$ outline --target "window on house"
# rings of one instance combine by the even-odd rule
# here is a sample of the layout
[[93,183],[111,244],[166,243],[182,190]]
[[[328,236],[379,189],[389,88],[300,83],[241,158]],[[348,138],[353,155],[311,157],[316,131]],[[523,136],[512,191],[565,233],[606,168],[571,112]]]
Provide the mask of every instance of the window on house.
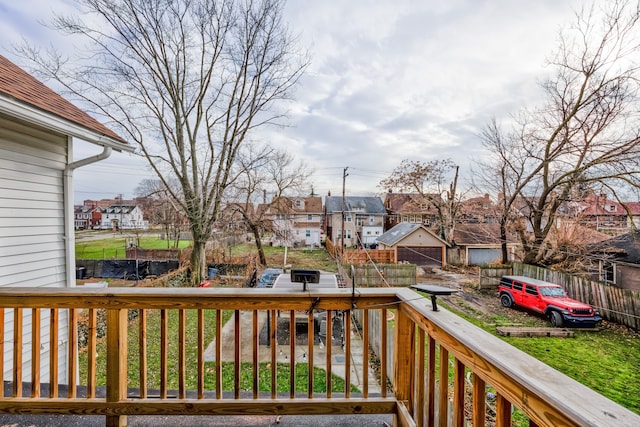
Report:
[[339,229],[337,231],[337,238],[341,238],[342,236],[342,231],[343,230]]
[[369,224],[374,224],[375,218],[373,215],[370,215],[369,218]]
[[307,215],[307,219],[308,221],[312,221],[313,219],[313,215],[309,215],[311,214]]
[[345,221],[347,222],[351,222],[352,220],[352,218],[350,214],[349,214],[345,216]]
[[351,231],[352,230],[348,229],[346,230],[345,231],[345,237],[349,239],[351,238]]
[[310,237],[311,236],[311,232],[310,230],[306,230],[306,237]]

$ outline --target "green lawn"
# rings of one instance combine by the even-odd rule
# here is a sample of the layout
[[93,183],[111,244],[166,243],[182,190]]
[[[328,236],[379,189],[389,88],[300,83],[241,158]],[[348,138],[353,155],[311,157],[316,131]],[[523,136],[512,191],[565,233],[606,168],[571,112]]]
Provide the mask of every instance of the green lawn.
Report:
[[497,335],[495,325],[490,325],[478,319],[460,312],[443,303],[442,305],[472,323],[559,371],[634,412],[640,414],[640,340],[637,335],[615,326],[601,328],[600,332],[587,332],[574,329],[575,338],[538,337],[504,337]]
[[[104,239],[87,241],[76,241],[75,250],[76,259],[126,259],[126,249],[128,242],[126,236],[118,234],[114,237],[109,237]],[[173,248],[173,241],[169,241],[160,239],[156,236],[141,236],[139,240],[139,247],[143,249],[167,249],[168,245]],[[183,240],[179,242],[179,248],[185,248],[190,245],[190,241]]]
[[[147,315],[147,383],[148,389],[160,389],[160,310],[148,310]],[[186,335],[186,386],[188,390],[197,390],[197,310],[187,310]],[[177,310],[170,310],[168,318],[168,389],[178,390],[178,314]],[[128,387],[139,388],[139,374],[140,360],[138,350],[138,319],[130,321],[128,340]],[[98,360],[96,364],[97,378],[97,386],[106,385],[106,342],[103,338],[97,345]],[[289,377],[290,363],[277,363],[277,391],[283,393],[289,391]],[[233,391],[234,369],[234,362],[222,362],[222,391]],[[308,363],[296,363],[296,392],[307,392]],[[269,363],[260,363],[258,375],[260,391],[267,392],[271,390],[271,371]],[[242,362],[241,367],[240,389],[244,391],[252,391],[253,377],[251,363]],[[205,310],[205,347],[215,338],[215,310]],[[326,391],[326,371],[314,366],[314,392],[321,393]],[[215,362],[205,362],[205,390],[215,390]],[[80,384],[87,384],[87,351],[80,353]],[[344,379],[332,374],[331,387],[334,392],[344,392]],[[223,323],[232,316],[233,311],[224,311],[223,316]],[[356,388],[352,387],[352,391],[357,392]]]

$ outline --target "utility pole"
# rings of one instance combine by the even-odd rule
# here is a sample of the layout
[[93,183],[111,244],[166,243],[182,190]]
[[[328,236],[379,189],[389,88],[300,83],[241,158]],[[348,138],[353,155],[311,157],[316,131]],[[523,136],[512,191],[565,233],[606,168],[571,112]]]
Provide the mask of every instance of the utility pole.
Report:
[[345,225],[345,196],[346,180],[348,167],[343,168],[343,175],[342,198],[342,212],[341,219],[342,217],[341,230],[341,246],[340,253],[343,254],[344,248]]

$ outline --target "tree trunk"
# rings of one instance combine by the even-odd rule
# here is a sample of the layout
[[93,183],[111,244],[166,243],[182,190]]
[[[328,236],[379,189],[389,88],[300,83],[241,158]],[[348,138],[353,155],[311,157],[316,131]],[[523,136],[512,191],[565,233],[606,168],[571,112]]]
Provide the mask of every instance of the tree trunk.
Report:
[[192,249],[190,261],[190,287],[198,287],[202,281],[206,277],[205,272],[206,267],[205,250],[205,246],[206,240],[198,237],[194,236],[192,243]]
[[265,266],[267,264],[263,246],[262,247],[260,231],[258,227],[252,224],[251,227],[255,241],[255,242],[259,257],[259,261],[261,265]]
[[508,254],[507,238],[506,227],[506,220],[501,218],[500,225],[500,233],[501,247],[502,259],[501,264],[506,265],[509,263]]

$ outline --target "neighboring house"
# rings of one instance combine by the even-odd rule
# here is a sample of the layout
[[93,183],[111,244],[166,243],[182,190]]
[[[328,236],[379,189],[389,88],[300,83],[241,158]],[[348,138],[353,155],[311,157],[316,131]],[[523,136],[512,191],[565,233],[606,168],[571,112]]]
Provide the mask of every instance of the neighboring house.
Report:
[[592,193],[587,196],[577,201],[572,201],[563,206],[562,214],[576,220],[582,225],[597,231],[604,232],[611,235],[616,235],[625,233],[630,231],[638,226],[640,218],[640,203],[636,202],[625,202],[624,204],[608,199],[605,195]]
[[395,250],[395,259],[397,263],[405,262],[422,266],[441,267],[446,265],[446,253],[447,243],[427,228],[420,224],[400,223],[377,238],[378,245],[378,249]]
[[86,204],[81,206],[76,206],[74,210],[74,228],[77,230],[90,230],[100,228],[102,219],[102,211],[99,207],[95,206],[87,206]]
[[[479,265],[497,263],[502,262],[502,247],[499,228],[499,224],[494,224],[473,223],[471,224],[457,224],[454,233],[454,239],[455,247],[448,249],[448,262],[466,265]],[[507,241],[507,249],[509,260],[512,261],[516,259],[516,249],[518,246],[515,236],[508,232]]]
[[593,276],[597,279],[617,286],[618,287],[636,291],[640,291],[640,230],[635,232],[623,234],[608,240],[592,245],[591,250],[591,258],[593,265]]
[[293,225],[292,234],[294,242],[308,246],[320,246],[322,237],[323,213],[322,198],[315,196],[307,197],[292,197]]
[[250,229],[244,216],[243,211],[250,218],[255,218],[255,212],[254,205],[250,203],[248,204],[242,203],[228,202],[221,205],[216,225],[221,231],[238,232],[250,232]]
[[121,205],[113,205],[106,208],[102,209],[101,229],[123,230],[141,230],[148,229],[148,222],[144,220],[142,211],[139,206]]
[[460,202],[456,224],[472,224],[495,223],[499,223],[499,216],[497,207],[491,200],[489,194],[485,194],[480,197],[469,198]]
[[[0,287],[14,286],[63,288],[75,286],[75,252],[73,188],[73,171],[77,168],[109,157],[112,151],[134,151],[124,139],[73,105],[4,57],[0,55]],[[60,318],[58,368],[60,381],[65,383],[68,352],[68,317],[63,311]],[[31,310],[24,310],[23,317],[24,345],[22,351],[24,381],[30,381],[31,339]],[[73,143],[76,138],[102,147],[102,153],[86,159],[73,161]],[[4,378],[12,378],[13,350],[12,340],[4,340]],[[42,382],[47,382],[49,374],[49,346],[43,346],[40,357]],[[44,309],[41,314],[41,342],[47,342],[49,329],[49,313]],[[13,312],[7,311],[4,317],[5,338],[13,335]]]
[[[404,223],[421,224],[427,227],[431,227],[437,224],[438,218],[437,213],[432,204],[425,201],[425,198],[417,193],[394,193],[390,191],[385,195],[384,204],[387,214],[385,229],[389,229],[400,223]],[[435,194],[430,197],[440,197]]]
[[323,219],[322,198],[315,196],[306,197],[282,197],[267,204],[260,204],[257,210],[273,232],[271,243],[277,246],[320,246],[323,235],[322,227]]
[[326,196],[325,201],[325,233],[339,247],[342,243],[346,247],[352,247],[375,246],[377,238],[383,233],[387,212],[381,199],[377,197],[345,196],[343,205],[343,198],[339,196]]

